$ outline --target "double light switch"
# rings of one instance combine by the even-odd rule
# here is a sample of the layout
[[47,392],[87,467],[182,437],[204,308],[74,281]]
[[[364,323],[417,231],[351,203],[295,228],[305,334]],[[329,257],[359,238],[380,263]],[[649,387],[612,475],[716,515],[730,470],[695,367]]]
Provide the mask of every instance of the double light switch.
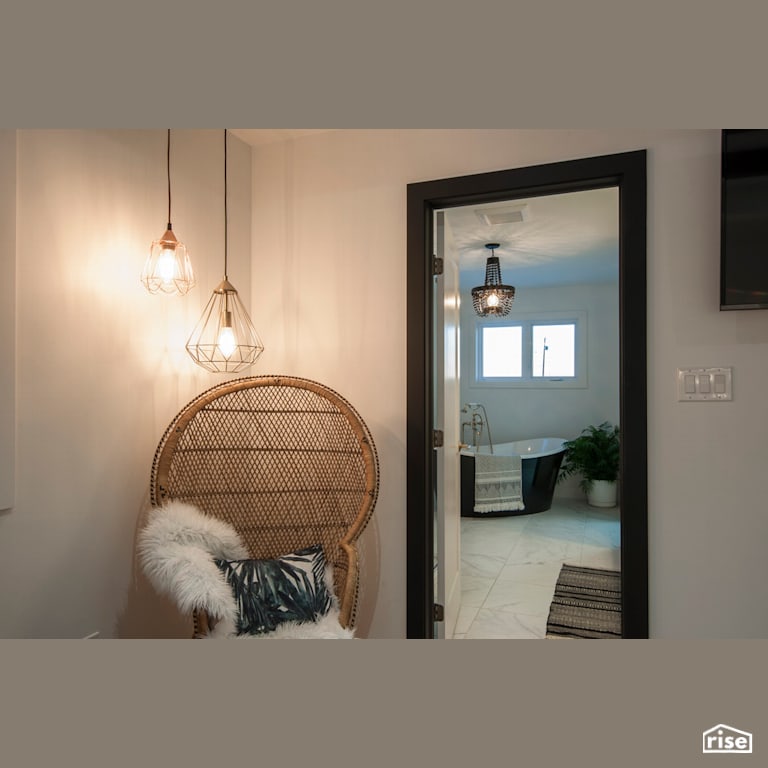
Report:
[[732,368],[685,368],[677,370],[678,388],[678,401],[694,401],[732,400]]

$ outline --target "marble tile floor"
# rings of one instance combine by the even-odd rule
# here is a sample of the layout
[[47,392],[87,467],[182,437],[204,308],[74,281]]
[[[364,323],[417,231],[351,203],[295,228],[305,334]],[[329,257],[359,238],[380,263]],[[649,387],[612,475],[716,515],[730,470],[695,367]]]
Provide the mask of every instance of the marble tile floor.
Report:
[[461,573],[462,591],[461,604],[453,639],[544,639],[548,613],[558,574],[563,563],[620,570],[620,528],[618,508],[604,509],[591,507],[579,499],[555,499],[550,510],[538,514],[491,518],[461,518]]

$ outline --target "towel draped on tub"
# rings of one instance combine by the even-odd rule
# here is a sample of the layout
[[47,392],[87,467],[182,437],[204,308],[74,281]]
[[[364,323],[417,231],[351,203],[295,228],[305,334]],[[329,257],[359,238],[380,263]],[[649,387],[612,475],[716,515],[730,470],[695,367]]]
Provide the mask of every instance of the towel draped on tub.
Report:
[[522,461],[520,456],[503,456],[487,454],[475,454],[474,458],[475,476],[475,497],[474,511],[478,513],[525,509],[522,496]]

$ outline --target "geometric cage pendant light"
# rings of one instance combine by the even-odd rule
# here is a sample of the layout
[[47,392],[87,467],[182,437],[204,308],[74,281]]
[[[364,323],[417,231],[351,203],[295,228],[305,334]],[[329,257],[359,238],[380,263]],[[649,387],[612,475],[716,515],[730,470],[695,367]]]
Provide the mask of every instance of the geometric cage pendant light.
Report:
[[186,246],[178,240],[172,230],[171,217],[170,154],[170,129],[167,129],[167,169],[168,191],[168,209],[167,228],[163,236],[152,242],[149,255],[145,263],[140,279],[151,294],[159,293],[185,295],[196,283]]
[[227,131],[224,130],[224,278],[214,291],[186,345],[187,352],[198,365],[212,372],[230,373],[239,371],[254,364],[263,351],[264,347],[234,287],[228,280],[227,269],[228,244],[227,239]]
[[505,316],[509,314],[515,295],[515,287],[502,284],[499,259],[495,254],[495,249],[499,247],[499,243],[488,243],[485,247],[491,250],[492,254],[486,261],[485,285],[476,287],[471,290],[474,311],[480,317],[494,316]]

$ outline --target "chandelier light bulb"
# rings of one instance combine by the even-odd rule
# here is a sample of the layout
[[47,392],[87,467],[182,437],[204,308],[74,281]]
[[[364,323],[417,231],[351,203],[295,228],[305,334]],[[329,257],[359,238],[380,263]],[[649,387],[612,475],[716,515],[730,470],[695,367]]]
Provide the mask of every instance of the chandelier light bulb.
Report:
[[164,244],[158,260],[158,267],[157,272],[164,286],[170,285],[177,274],[175,263],[175,246],[168,244]]
[[232,326],[232,321],[231,312],[224,312],[222,316],[222,323],[217,342],[218,349],[225,358],[229,360],[237,347],[237,343]]

